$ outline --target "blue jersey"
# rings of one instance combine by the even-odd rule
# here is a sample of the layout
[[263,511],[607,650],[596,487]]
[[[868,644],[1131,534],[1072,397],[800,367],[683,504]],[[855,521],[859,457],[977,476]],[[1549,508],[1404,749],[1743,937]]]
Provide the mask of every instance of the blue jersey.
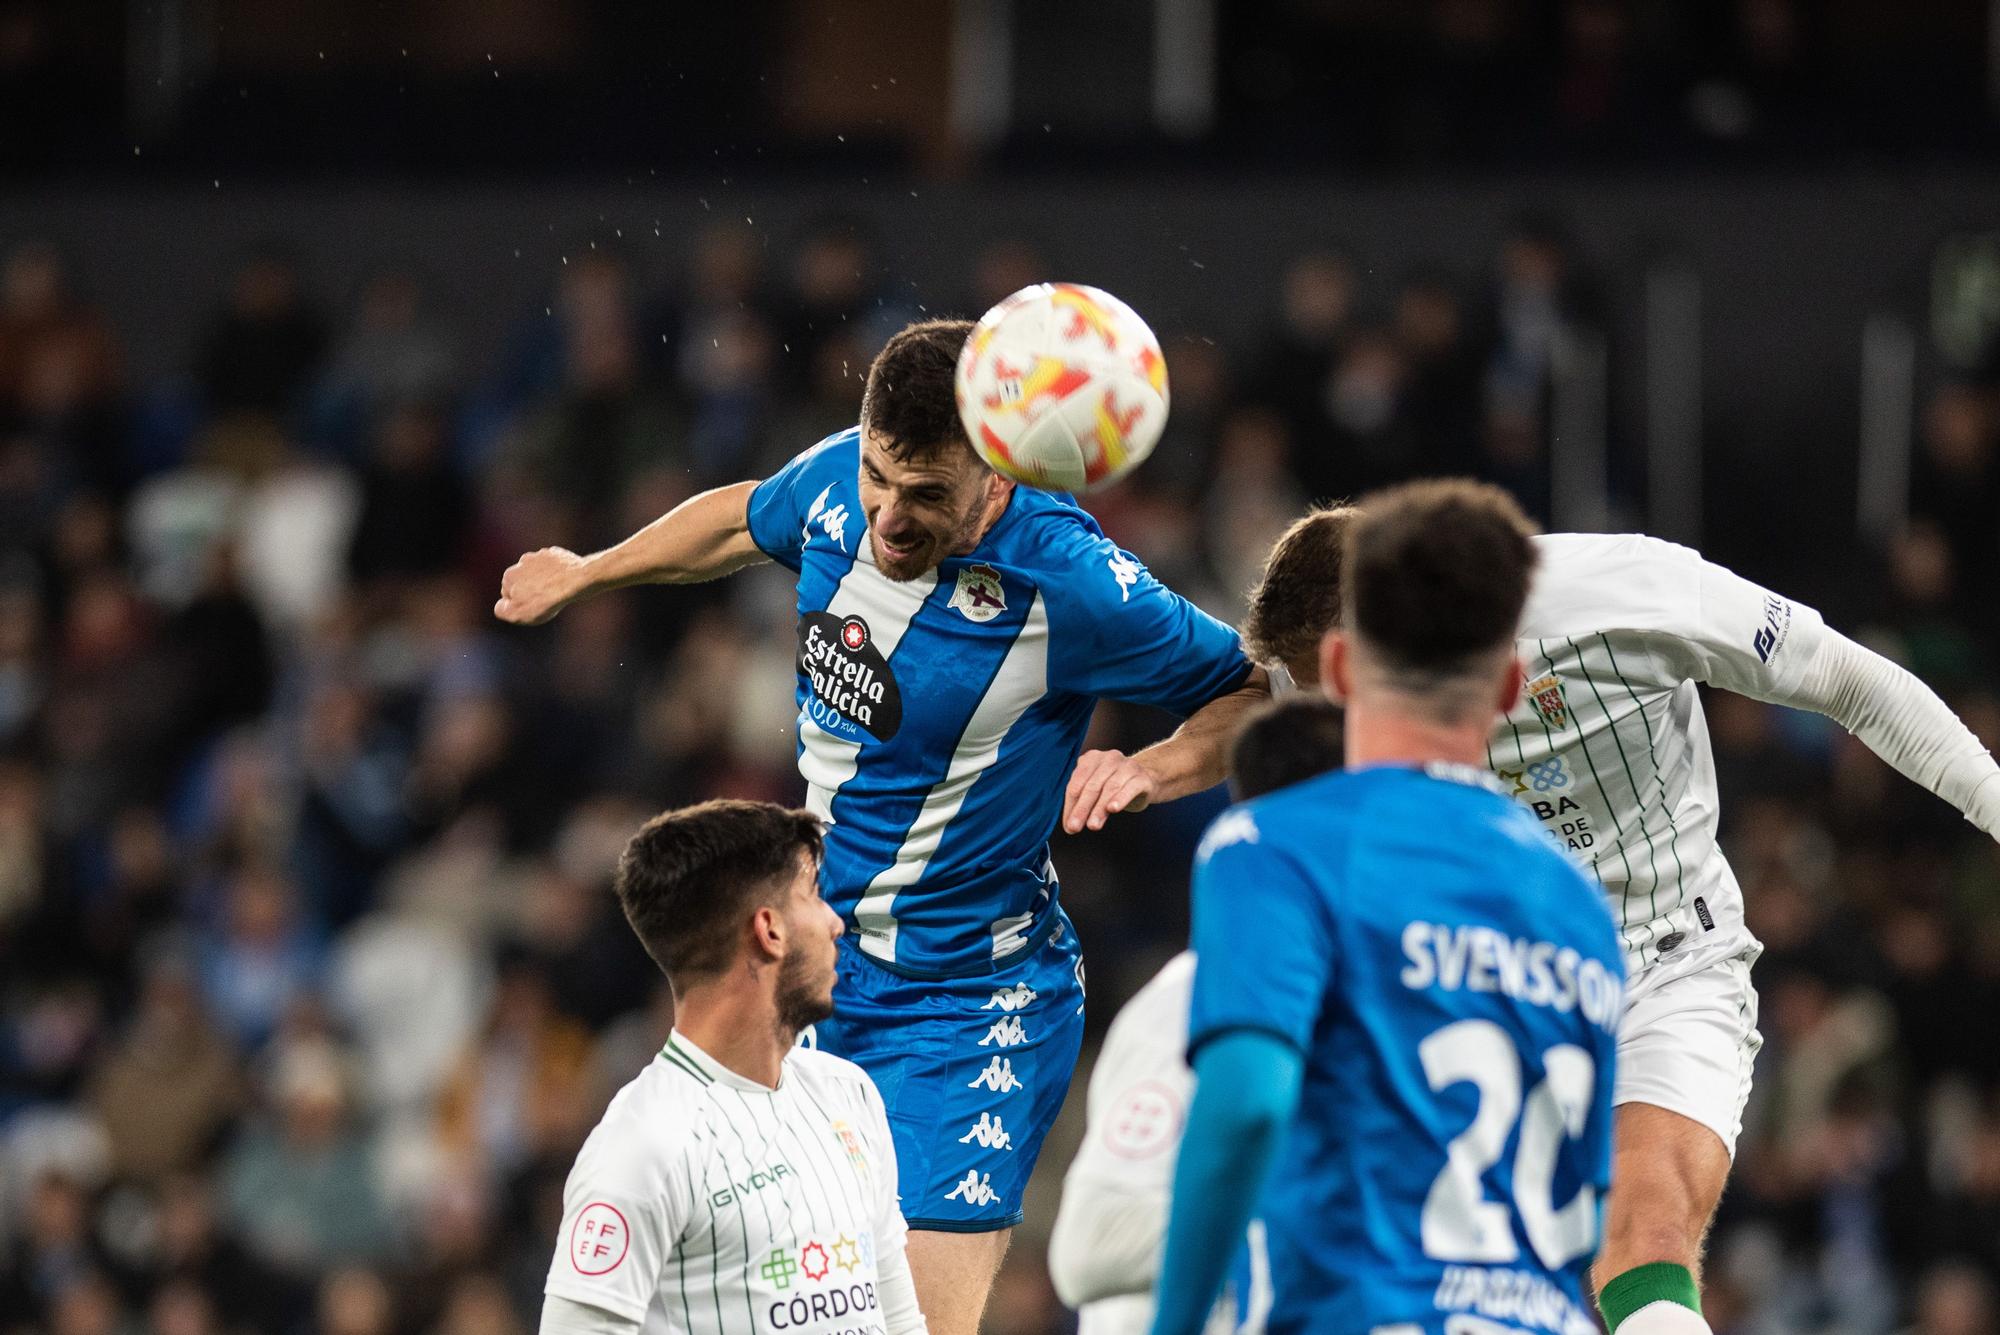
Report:
[[1251,669],[1235,632],[1164,587],[1067,498],[1022,487],[975,549],[907,582],[889,580],[876,565],[858,492],[859,430],[852,428],[808,450],[754,490],[749,506],[750,535],[763,552],[797,572],[799,761],[813,811],[829,823],[821,886],[871,959],[923,978],[980,974],[1048,935],[1058,918],[1056,882],[1046,845],[1098,697],[1156,705],[1183,715],[1240,686]]
[[1306,1060],[1299,1110],[1259,1211],[1268,1226],[1275,1300],[1270,1331],[1363,1331],[1390,1324],[1439,1330],[1458,1313],[1521,1329],[1588,1335],[1597,1329],[1584,1301],[1585,1271],[1597,1248],[1610,1164],[1613,1067],[1624,980],[1621,943],[1600,891],[1542,835],[1533,816],[1499,792],[1483,772],[1438,765],[1427,770],[1379,766],[1324,776],[1229,810],[1210,827],[1196,859],[1194,918],[1199,963],[1191,1007],[1190,1050],[1231,1029],[1266,1030],[1298,1048]]

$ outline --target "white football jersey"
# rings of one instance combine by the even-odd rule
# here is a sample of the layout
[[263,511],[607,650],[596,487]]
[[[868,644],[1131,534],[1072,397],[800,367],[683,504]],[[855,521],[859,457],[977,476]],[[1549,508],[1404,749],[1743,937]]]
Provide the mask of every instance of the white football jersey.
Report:
[[[1196,1082],[1185,1058],[1196,956],[1187,950],[1172,959],[1126,1003],[1111,1023],[1088,1084],[1085,1137],[1063,1180],[1064,1210],[1090,1204],[1087,1194],[1114,1204],[1095,1213],[1101,1226],[1117,1236],[1098,1239],[1061,1239],[1066,1245],[1133,1255],[1129,1275],[1132,1291],[1086,1303],[1079,1310],[1079,1335],[1146,1335],[1155,1312],[1151,1291],[1158,1274],[1178,1153]],[[1206,1335],[1259,1335],[1272,1298],[1262,1223],[1253,1221],[1246,1253],[1206,1323]]]
[[829,1054],[796,1048],[785,1057],[778,1089],[770,1090],[723,1067],[676,1032],[653,1062],[619,1092],[580,1152],[565,1187],[564,1217],[545,1292],[640,1322],[644,1335],[872,1335],[886,1330],[877,1284],[877,1260],[906,1246],[893,1145],[880,1094],[859,1067]]
[[1488,744],[1488,763],[1555,841],[1585,864],[1610,894],[1632,972],[1691,954],[1734,954],[1754,944],[1743,924],[1741,892],[1717,845],[1718,800],[1713,757],[1696,683],[1702,682],[1762,700],[1789,704],[1825,630],[1817,612],[1782,598],[1675,544],[1639,535],[1551,534],[1535,539],[1540,560],[1516,645],[1527,678],[1521,700],[1496,729]]

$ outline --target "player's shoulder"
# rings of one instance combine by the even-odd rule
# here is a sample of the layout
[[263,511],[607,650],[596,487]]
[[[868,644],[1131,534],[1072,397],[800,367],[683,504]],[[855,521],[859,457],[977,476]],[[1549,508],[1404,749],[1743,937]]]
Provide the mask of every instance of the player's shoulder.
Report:
[[815,1048],[800,1046],[791,1051],[785,1060],[787,1078],[797,1078],[815,1093],[831,1093],[846,1100],[875,1105],[881,1105],[879,1092],[867,1072],[852,1061]]
[[664,1172],[681,1159],[701,1122],[698,1110],[705,1100],[703,1079],[660,1054],[630,1080],[613,1097],[578,1156],[577,1171],[618,1179],[636,1179]]
[[1521,624],[1522,639],[1548,638],[1622,629],[1643,630],[1669,628],[1681,622],[1697,592],[1702,555],[1688,547],[1644,534],[1539,534],[1534,540],[1539,562]]
[[1106,1038],[1107,1050],[1114,1042],[1147,1042],[1171,1046],[1177,1053],[1185,1048],[1185,1032],[1197,958],[1192,950],[1184,950],[1172,958],[1130,998],[1114,1017]]
[[1120,550],[1104,533],[1099,522],[1068,495],[1017,485],[1006,513],[988,537],[995,558],[1031,577],[1044,584],[1066,584],[1077,571],[1079,560],[1088,553],[1101,552],[1107,560]]
[[1197,862],[1207,862],[1230,848],[1249,846],[1272,852],[1302,849],[1326,852],[1348,836],[1357,804],[1368,801],[1378,783],[1368,776],[1373,772],[1340,770],[1326,773],[1229,807],[1212,821],[1197,848]]

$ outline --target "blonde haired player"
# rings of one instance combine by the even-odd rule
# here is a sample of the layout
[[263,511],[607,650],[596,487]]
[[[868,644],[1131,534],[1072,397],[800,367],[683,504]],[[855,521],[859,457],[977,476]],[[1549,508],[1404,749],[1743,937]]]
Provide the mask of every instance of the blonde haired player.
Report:
[[[1707,1335],[1698,1300],[1701,1247],[1731,1165],[1760,1038],[1750,970],[1762,948],[1744,925],[1741,891],[1717,845],[1718,789],[1697,683],[1827,715],[1852,732],[1893,767],[1955,806],[1981,831],[2000,838],[2000,766],[1940,698],[1913,675],[1827,626],[1817,612],[1750,582],[1684,547],[1644,536],[1555,534],[1536,537],[1538,568],[1515,646],[1526,673],[1521,699],[1489,737],[1487,762],[1551,837],[1588,866],[1611,898],[1631,978],[1618,1052],[1614,1178],[1603,1245],[1593,1273],[1600,1308],[1614,1335]],[[1335,506],[1299,519],[1272,549],[1243,631],[1253,658],[1286,668],[1300,686],[1317,683],[1319,640],[1339,622],[1343,541],[1359,510]]]
[[617,890],[632,928],[671,982],[676,1004],[675,1027],[660,1055],[618,1094],[579,1154],[565,1188],[564,1215],[546,1286],[541,1335],[779,1335],[926,1335],[907,1262],[894,1147],[881,1098],[863,1070],[838,1057],[794,1046],[798,1031],[830,1014],[841,920],[817,893],[821,827],[813,815],[762,803],[718,801],[659,816],[633,837],[618,867]]

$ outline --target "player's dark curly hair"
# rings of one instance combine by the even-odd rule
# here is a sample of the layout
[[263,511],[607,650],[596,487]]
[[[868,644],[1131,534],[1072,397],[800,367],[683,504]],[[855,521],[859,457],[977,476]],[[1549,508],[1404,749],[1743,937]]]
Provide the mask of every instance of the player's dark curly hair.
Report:
[[1240,631],[1249,657],[1265,667],[1285,666],[1297,676],[1309,664],[1308,681],[1317,671],[1318,648],[1323,635],[1341,622],[1341,559],[1349,526],[1360,514],[1352,505],[1336,504],[1312,508],[1280,537],[1267,556],[1258,582],[1248,595],[1248,611]]
[[891,337],[870,365],[859,416],[864,429],[881,440],[888,453],[900,463],[927,459],[954,445],[970,446],[956,408],[954,380],[957,361],[974,326],[969,320],[939,319],[913,323]]
[[1344,623],[1396,669],[1423,677],[1447,677],[1466,669],[1479,656],[1511,645],[1527,597],[1536,559],[1530,523],[1510,495],[1492,485],[1463,479],[1409,483],[1364,498],[1348,534],[1340,575]]
[[1257,711],[1243,726],[1231,748],[1229,784],[1233,799],[1247,801],[1340,767],[1344,754],[1344,717],[1341,710],[1319,694],[1301,694],[1270,703]]
[[732,963],[739,931],[747,912],[778,900],[805,857],[817,865],[823,850],[822,826],[811,813],[762,802],[718,800],[664,813],[648,822],[629,842],[617,866],[614,883],[624,914],[645,948],[677,990],[726,970]]

